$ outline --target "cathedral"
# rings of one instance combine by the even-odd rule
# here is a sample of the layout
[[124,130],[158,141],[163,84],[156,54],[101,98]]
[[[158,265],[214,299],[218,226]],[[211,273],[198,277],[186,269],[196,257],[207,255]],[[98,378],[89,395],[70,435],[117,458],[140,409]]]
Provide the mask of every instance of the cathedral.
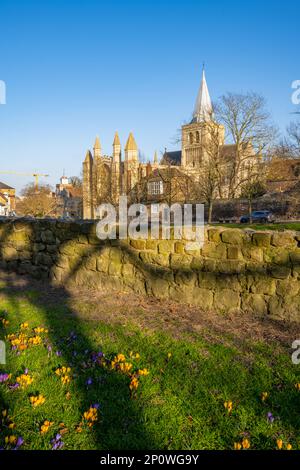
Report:
[[[226,171],[229,172],[235,156],[236,145],[225,145],[225,131],[224,126],[214,121],[212,105],[206,80],[205,73],[203,68],[201,82],[195,105],[191,122],[182,126],[181,135],[181,150],[168,152],[166,149],[159,162],[156,152],[152,162],[145,163],[139,162],[139,150],[133,134],[130,133],[124,148],[124,158],[122,158],[122,151],[119,136],[116,131],[112,147],[112,155],[103,155],[100,142],[97,136],[93,149],[93,155],[88,149],[83,165],[83,218],[88,219],[97,218],[96,209],[101,203],[107,202],[118,204],[120,195],[126,195],[131,197],[132,202],[190,202],[198,199],[198,202],[202,202],[197,191],[203,180],[203,169],[210,156],[210,152],[217,147],[221,158],[227,170],[223,172],[217,197],[222,198],[227,197],[227,180]],[[239,177],[247,179],[247,166],[243,165],[239,172]],[[249,148],[248,153],[250,157],[255,157],[253,149]]]

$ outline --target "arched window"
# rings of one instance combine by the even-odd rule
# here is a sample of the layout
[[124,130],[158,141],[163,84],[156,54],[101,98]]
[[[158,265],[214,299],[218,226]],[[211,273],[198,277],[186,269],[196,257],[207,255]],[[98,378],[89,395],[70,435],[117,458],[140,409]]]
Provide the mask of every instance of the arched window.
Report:
[[200,142],[200,138],[199,131],[196,131],[196,143],[199,143]]
[[194,141],[193,136],[193,135],[191,132],[189,135],[189,140],[190,144],[193,144],[193,139]]

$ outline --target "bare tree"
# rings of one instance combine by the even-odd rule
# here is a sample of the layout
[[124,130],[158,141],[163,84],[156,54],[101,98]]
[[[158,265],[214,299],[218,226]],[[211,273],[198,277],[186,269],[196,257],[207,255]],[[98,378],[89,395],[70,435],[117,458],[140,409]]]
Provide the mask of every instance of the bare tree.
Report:
[[286,129],[286,135],[271,149],[270,153],[270,157],[278,159],[278,158],[283,159],[291,159],[300,158],[300,122],[291,122]]
[[83,182],[81,177],[76,176],[72,176],[70,177],[69,178],[69,184],[73,186],[75,188],[82,189]]
[[57,203],[56,199],[53,194],[49,185],[40,185],[37,191],[34,184],[29,184],[22,190],[21,194],[21,198],[18,200],[16,208],[17,213],[21,215],[37,217],[56,216]]
[[266,192],[264,173],[264,169],[261,164],[261,172],[257,172],[257,173],[250,176],[249,180],[242,185],[241,190],[241,196],[246,198],[248,202],[248,210],[249,220],[252,224],[252,200],[265,194]]
[[288,137],[287,142],[291,150],[292,155],[296,158],[300,158],[300,121],[296,122],[291,122],[287,129],[287,131]]
[[267,150],[274,142],[277,132],[270,120],[270,115],[266,108],[265,98],[255,93],[239,94],[228,93],[221,97],[215,108],[215,112],[216,120],[224,125],[229,137],[231,143],[235,144],[234,157],[232,160],[230,170],[228,174],[229,197],[235,198],[241,187],[248,180],[249,176],[246,171],[244,179],[242,169],[249,161],[253,161],[253,157],[257,157]]
[[207,202],[208,206],[208,223],[212,222],[213,203],[220,193],[226,164],[223,159],[221,153],[221,146],[223,130],[221,126],[214,122],[212,118],[206,121],[204,126],[205,132],[202,148],[202,155],[203,155],[201,167],[201,179],[199,187],[199,198]]

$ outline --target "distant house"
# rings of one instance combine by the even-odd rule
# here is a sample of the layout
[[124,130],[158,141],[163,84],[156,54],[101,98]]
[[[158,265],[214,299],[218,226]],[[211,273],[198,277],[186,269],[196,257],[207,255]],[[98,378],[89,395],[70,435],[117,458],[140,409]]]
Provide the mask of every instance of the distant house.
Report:
[[279,158],[274,157],[268,165],[267,170],[267,188],[268,192],[273,193],[281,193],[293,190],[295,186],[299,187],[300,177],[300,162],[298,159],[288,158]]
[[15,201],[16,197],[15,193],[15,189],[2,182],[0,182],[0,215],[3,216],[7,216],[14,212],[15,210]]
[[148,175],[140,179],[140,180],[134,187],[129,194],[132,198],[133,201],[138,201],[147,204],[163,202],[172,204],[176,202],[181,203],[186,203],[192,201],[197,197],[197,186],[193,178],[186,174],[179,168],[169,166],[164,168],[160,167],[154,168],[150,168]]
[[70,183],[67,177],[63,176],[60,180],[60,183],[56,185],[56,189],[55,196],[58,202],[57,207],[57,215],[60,216],[76,218],[82,218],[82,188],[74,186]]

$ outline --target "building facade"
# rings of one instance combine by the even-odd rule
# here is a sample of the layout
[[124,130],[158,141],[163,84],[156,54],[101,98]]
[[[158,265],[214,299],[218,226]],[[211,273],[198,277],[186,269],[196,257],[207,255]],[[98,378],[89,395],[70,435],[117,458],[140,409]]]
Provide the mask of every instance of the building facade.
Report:
[[[166,149],[159,162],[156,152],[152,162],[145,163],[139,162],[139,151],[134,136],[130,133],[124,149],[124,160],[122,156],[121,144],[117,131],[112,146],[112,155],[103,155],[99,137],[96,138],[92,153],[88,149],[83,165],[83,218],[88,219],[96,219],[96,209],[102,202],[110,202],[117,205],[121,195],[131,196],[135,202],[143,202],[167,200],[171,191],[170,188],[181,186],[181,190],[175,192],[178,196],[178,202],[198,199],[197,190],[203,179],[203,173],[212,152],[217,150],[224,169],[216,197],[223,198],[228,197],[228,179],[226,175],[230,173],[236,154],[236,145],[225,145],[225,127],[214,121],[212,105],[208,89],[204,71],[203,69],[201,84],[197,97],[191,122],[182,126],[181,150],[169,152]],[[239,170],[238,178],[247,179],[247,173],[253,165],[255,155],[251,145],[246,150],[248,162],[243,164]],[[176,184],[171,182],[172,178],[176,178]],[[169,202],[177,202],[175,197]],[[187,194],[185,188],[189,188],[189,194]]]
[[54,196],[56,199],[57,204],[56,209],[56,215],[62,217],[79,219],[82,218],[82,187],[78,185],[74,186],[68,177],[62,176],[60,179],[60,183],[56,185],[56,190]]
[[16,200],[15,189],[9,186],[4,183],[0,182],[0,215],[2,216],[6,216],[10,215],[14,213],[16,204]]

